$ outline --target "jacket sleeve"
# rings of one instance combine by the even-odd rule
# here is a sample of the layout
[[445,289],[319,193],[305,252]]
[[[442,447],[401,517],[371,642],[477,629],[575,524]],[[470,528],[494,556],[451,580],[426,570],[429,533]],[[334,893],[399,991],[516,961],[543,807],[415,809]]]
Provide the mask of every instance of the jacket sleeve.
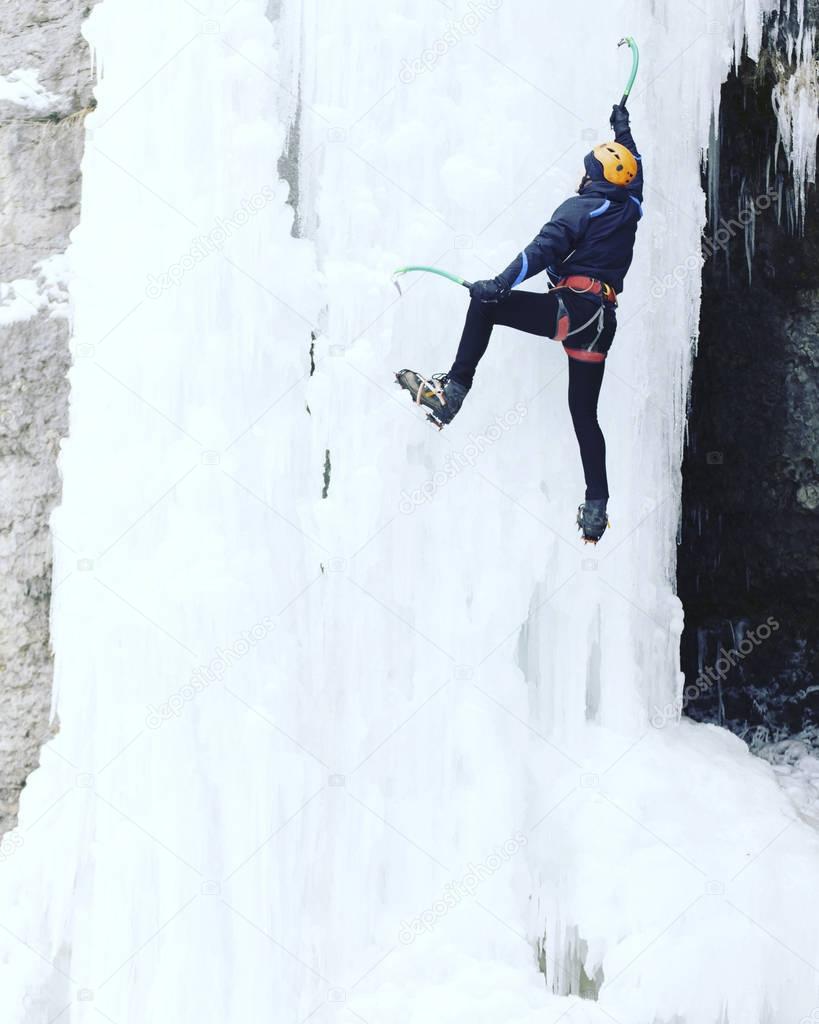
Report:
[[561,205],[532,241],[499,276],[510,289],[541,272],[549,266],[560,262],[576,248],[588,225],[587,205],[578,197],[572,197]]
[[643,182],[643,171],[642,160],[633,137],[628,121],[625,126],[615,133],[615,141],[627,147],[636,158],[638,166],[638,175],[632,183],[632,187],[638,187],[642,190]]

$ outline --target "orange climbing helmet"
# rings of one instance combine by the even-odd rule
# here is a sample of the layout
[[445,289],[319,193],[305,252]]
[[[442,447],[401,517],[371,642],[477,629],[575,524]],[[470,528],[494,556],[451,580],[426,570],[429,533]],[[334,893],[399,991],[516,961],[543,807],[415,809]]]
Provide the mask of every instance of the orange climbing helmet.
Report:
[[594,148],[592,152],[587,155],[584,162],[587,174],[593,180],[600,180],[601,174],[606,181],[619,186],[627,186],[636,178],[638,171],[636,158],[628,148],[616,142],[603,142]]

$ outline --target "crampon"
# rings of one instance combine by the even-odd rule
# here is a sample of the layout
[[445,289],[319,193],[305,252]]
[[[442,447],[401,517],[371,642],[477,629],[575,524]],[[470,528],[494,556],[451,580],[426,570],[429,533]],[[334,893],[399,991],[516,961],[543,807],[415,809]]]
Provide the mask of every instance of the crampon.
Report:
[[596,545],[610,525],[606,510],[606,499],[588,500],[579,506],[577,517],[577,525],[581,533],[583,542]]
[[452,380],[445,374],[439,373],[428,379],[412,370],[405,369],[395,374],[396,382],[411,394],[415,404],[420,407],[424,407],[427,412],[427,419],[439,430],[450,423],[459,410],[468,390],[456,381]]

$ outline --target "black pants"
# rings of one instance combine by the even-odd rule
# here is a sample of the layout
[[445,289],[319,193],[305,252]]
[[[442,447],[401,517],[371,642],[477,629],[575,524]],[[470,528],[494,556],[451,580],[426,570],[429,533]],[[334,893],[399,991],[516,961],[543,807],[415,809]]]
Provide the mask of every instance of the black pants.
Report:
[[[507,326],[541,337],[553,338],[557,331],[558,301],[554,292],[543,294],[515,291],[499,304],[471,301],[458,351],[450,372],[451,377],[467,387],[471,387],[476,369],[488,346],[493,327],[497,325]],[[606,470],[606,451],[605,440],[597,419],[597,405],[606,362],[586,362],[570,357],[568,402],[583,464],[587,500],[609,498]],[[571,318],[572,328],[585,324],[599,307],[599,300],[576,295],[564,288],[560,293]],[[594,349],[605,355],[610,347],[616,330],[616,315],[613,306],[606,306],[604,329]],[[583,349],[592,342],[597,332],[597,325],[593,324],[565,342],[565,347]]]

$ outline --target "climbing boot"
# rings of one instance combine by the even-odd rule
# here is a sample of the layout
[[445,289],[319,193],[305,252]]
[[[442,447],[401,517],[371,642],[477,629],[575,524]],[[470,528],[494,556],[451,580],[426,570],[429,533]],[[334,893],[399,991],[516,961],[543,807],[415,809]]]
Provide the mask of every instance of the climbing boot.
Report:
[[596,544],[602,537],[609,524],[606,509],[608,499],[589,499],[578,507],[577,525],[581,532],[584,543]]
[[438,429],[451,422],[460,409],[469,389],[444,374],[437,374],[428,379],[412,370],[405,369],[396,374],[396,382],[411,394],[416,405],[423,406],[428,410],[427,417]]

